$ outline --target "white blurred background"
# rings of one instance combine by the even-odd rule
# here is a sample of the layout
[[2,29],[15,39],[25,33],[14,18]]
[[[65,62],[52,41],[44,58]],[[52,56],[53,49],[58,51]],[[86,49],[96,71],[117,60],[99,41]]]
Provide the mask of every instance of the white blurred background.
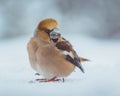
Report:
[[[120,96],[120,75],[119,77],[120,71],[120,0],[0,0],[0,96]],[[60,82],[56,83],[39,83],[34,81],[37,77],[34,75],[35,71],[31,67],[29,63],[26,47],[27,43],[32,36],[38,24],[41,20],[46,18],[54,18],[59,22],[60,26],[60,31],[65,38],[71,42],[74,48],[77,52],[79,56],[83,56],[91,60],[90,62],[82,63],[85,70],[85,74],[82,74],[79,69],[76,68],[76,71],[72,73],[69,77],[65,78],[65,83]],[[33,83],[29,83],[32,79]]]
[[0,0],[0,39],[12,38],[23,35],[32,33],[36,27],[36,26],[40,20],[51,17],[57,19],[60,24],[62,31],[66,32],[66,34],[71,31],[71,34],[84,34],[88,35],[102,39],[104,38],[107,39],[119,39],[120,37],[120,0],[19,0],[21,1],[15,0]]

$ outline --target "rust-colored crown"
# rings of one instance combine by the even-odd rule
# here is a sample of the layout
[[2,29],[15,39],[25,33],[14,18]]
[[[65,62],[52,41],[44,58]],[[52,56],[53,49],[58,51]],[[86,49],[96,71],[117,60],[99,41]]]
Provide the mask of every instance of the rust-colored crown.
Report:
[[51,30],[55,28],[58,28],[58,24],[56,20],[51,18],[46,19],[43,20],[39,23],[38,28],[40,30],[47,29]]
[[50,37],[47,32],[48,31],[55,29],[53,28],[58,28],[58,24],[56,20],[51,18],[47,18],[49,19],[45,19],[41,21],[38,25],[37,29],[34,35],[35,36],[42,38],[44,38],[42,39],[49,42],[50,41]]

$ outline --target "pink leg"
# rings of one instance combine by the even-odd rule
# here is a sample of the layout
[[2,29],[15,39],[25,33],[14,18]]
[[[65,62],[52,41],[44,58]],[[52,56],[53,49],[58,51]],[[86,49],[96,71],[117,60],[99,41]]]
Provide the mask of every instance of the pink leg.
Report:
[[50,79],[43,78],[41,79],[36,79],[36,81],[45,82],[51,82],[60,81],[60,79],[57,79],[56,75],[55,77],[54,77]]

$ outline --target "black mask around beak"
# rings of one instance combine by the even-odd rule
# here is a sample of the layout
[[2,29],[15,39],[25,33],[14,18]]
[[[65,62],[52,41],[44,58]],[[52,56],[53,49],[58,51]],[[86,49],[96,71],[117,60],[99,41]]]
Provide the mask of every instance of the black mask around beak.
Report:
[[58,29],[54,29],[54,30],[50,32],[50,39],[54,41],[55,42],[58,40],[61,35],[62,34],[60,34]]

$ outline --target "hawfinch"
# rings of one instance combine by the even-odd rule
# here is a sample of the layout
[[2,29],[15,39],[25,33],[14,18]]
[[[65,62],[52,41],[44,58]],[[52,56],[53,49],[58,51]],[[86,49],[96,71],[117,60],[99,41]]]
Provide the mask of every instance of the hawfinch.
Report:
[[38,25],[33,37],[32,37],[28,43],[27,47],[29,58],[30,63],[32,67],[35,71],[46,78],[42,79],[35,79],[43,82],[58,81],[57,77],[63,77],[63,78],[69,75],[74,71],[75,67],[78,67],[84,74],[84,70],[81,64],[82,61],[88,61],[88,59],[79,57],[76,52],[73,48],[71,44],[66,39],[62,37],[59,31],[59,27],[57,21],[53,19],[49,18],[49,19],[42,20]]

